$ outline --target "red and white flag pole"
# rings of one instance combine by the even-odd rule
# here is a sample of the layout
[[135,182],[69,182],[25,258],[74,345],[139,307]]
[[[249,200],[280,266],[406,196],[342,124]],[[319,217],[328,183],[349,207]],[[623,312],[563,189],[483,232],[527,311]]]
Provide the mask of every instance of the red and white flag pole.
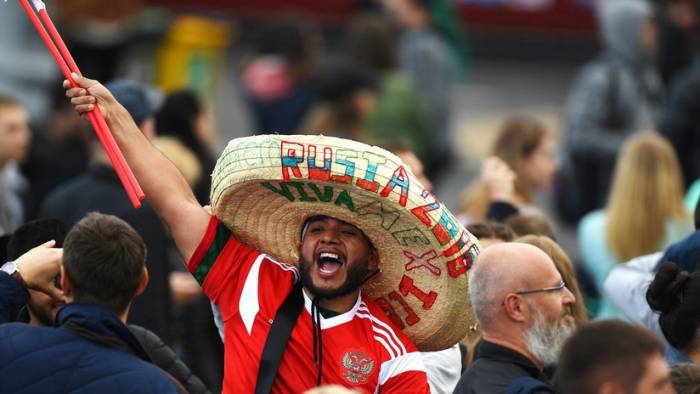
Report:
[[[81,74],[78,67],[47,12],[45,4],[40,0],[32,0],[34,8],[29,4],[29,0],[19,0],[20,4],[54,58],[65,78],[70,82],[73,87],[77,86],[71,77],[71,73]],[[98,107],[96,105],[94,110],[88,113],[88,118],[99,140],[113,165],[116,172],[132,204],[136,209],[141,207],[140,201],[144,199],[144,194],[114,139],[108,126]]]

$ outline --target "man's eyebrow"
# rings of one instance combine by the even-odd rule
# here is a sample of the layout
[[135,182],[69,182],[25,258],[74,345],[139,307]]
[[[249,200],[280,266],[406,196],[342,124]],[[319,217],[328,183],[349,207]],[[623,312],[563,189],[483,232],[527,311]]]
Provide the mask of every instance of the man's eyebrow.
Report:
[[311,217],[305,221],[303,227],[302,225],[302,229],[305,228],[307,228],[315,223],[322,222],[324,221],[324,218],[320,217]]
[[314,222],[323,221],[327,220],[329,217],[324,216],[320,215],[315,215],[308,218],[307,218],[305,222],[308,224],[310,224]]

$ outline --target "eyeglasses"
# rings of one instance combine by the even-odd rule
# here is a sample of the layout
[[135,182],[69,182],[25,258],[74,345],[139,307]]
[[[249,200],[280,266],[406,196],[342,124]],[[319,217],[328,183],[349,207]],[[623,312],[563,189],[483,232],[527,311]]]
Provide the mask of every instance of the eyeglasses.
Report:
[[[566,283],[562,280],[559,285],[552,287],[539,288],[539,289],[526,290],[517,292],[510,293],[510,294],[523,295],[531,294],[535,293],[544,292],[554,292],[559,291],[565,288],[566,287]],[[501,306],[505,305],[505,300],[501,302]]]
[[561,281],[559,285],[552,287],[548,287],[536,289],[514,292],[514,294],[523,295],[541,292],[553,292],[561,290],[566,287],[565,281]]

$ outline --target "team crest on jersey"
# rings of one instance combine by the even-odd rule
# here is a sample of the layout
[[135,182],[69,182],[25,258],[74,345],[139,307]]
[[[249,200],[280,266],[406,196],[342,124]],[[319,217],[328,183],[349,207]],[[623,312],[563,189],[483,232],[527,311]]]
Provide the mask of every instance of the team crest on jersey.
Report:
[[343,375],[348,381],[354,384],[362,384],[366,383],[375,366],[375,362],[372,358],[361,351],[356,352],[350,351],[345,353],[342,359],[342,364],[344,368]]

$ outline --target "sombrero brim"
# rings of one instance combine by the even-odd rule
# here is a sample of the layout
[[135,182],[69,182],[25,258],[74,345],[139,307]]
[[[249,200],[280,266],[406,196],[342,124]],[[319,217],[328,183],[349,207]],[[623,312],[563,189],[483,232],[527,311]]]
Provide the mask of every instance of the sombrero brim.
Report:
[[379,148],[334,137],[265,135],[232,140],[218,161],[213,174],[211,198],[213,213],[228,226],[241,241],[283,262],[294,264],[298,263],[301,226],[309,216],[326,215],[351,223],[362,230],[379,251],[381,273],[363,285],[363,292],[378,303],[391,319],[424,351],[445,349],[461,340],[475,320],[468,298],[466,273],[478,253],[478,246],[472,237],[431,193],[427,193],[396,156]]

